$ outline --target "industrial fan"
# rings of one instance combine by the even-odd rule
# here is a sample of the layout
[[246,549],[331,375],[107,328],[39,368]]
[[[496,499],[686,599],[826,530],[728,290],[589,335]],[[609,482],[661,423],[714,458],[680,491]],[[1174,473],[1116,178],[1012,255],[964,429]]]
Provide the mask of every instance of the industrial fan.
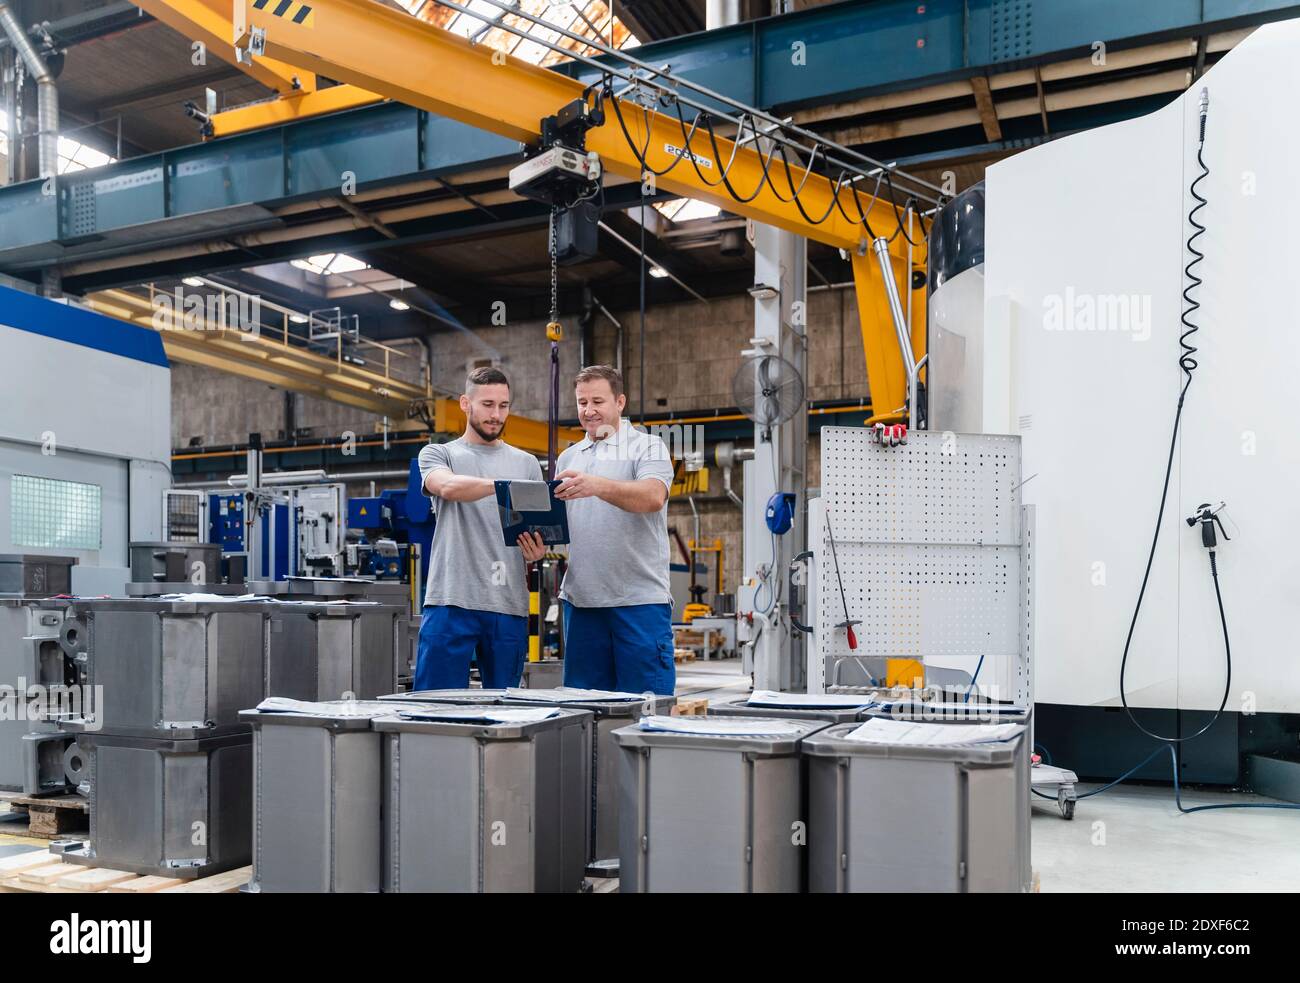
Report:
[[739,367],[733,381],[733,397],[741,412],[758,425],[768,430],[792,418],[804,403],[804,382],[794,365],[777,355],[758,354],[747,357]]

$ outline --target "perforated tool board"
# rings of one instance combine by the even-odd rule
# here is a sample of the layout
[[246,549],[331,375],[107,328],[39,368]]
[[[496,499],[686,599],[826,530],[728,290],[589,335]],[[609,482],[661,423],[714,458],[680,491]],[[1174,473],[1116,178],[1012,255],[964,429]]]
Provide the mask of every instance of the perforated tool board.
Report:
[[[925,664],[927,676],[953,678],[976,677],[977,693],[1027,706],[1031,700],[1031,652],[1032,510],[1021,509],[1020,439],[1014,436],[911,432],[905,445],[888,448],[875,443],[868,428],[826,427],[821,432],[821,507],[810,510],[809,539],[816,568],[810,607],[815,631],[809,667],[809,692],[820,692],[833,682],[836,662],[879,665],[886,658],[914,659]],[[850,650],[844,629],[845,611],[836,574],[837,559],[850,619],[856,620],[857,650]],[[836,544],[832,555],[828,523]]]

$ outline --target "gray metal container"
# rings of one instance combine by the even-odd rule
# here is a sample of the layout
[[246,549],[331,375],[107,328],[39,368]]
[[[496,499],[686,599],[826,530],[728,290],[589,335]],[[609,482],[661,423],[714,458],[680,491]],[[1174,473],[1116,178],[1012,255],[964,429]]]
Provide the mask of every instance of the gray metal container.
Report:
[[506,702],[506,689],[461,688],[455,689],[424,690],[381,695],[378,699],[384,701],[439,704],[444,705],[498,705]]
[[22,787],[24,795],[32,795],[54,791],[75,790],[86,777],[85,761],[78,751],[75,736],[58,732],[38,732],[24,734],[22,751],[25,771]]
[[[750,705],[745,697],[739,699],[708,704],[707,716],[730,717],[758,717],[788,719],[816,720],[831,723],[844,723],[862,719],[867,709],[867,703],[857,707],[770,707]],[[863,701],[871,701],[871,696],[864,696]]]
[[217,544],[210,544],[180,541],[176,542],[132,542],[129,549],[131,578],[134,583],[188,583],[192,585],[203,585],[221,582],[221,547]]
[[[0,685],[8,688],[0,699],[0,788],[7,790],[39,791],[43,786],[30,789],[28,775],[33,764],[50,763],[53,750],[47,749],[43,758],[37,756],[35,746],[28,739],[29,735],[47,739],[58,730],[44,712],[47,707],[60,705],[59,693],[66,684],[76,682],[76,676],[59,643],[59,634],[67,602],[44,599],[11,597],[0,599]],[[53,777],[52,764],[45,773]],[[43,694],[41,699],[34,699],[38,692]]]
[[[395,605],[283,602],[269,601],[271,618],[265,670],[265,694],[309,701],[324,701],[344,699],[371,700],[397,689],[398,665],[404,649],[406,610]],[[259,701],[254,699],[243,706],[252,706]]]
[[100,599],[71,601],[72,613],[61,625],[61,645],[84,668],[95,706],[86,708],[89,718],[61,721],[63,730],[96,730],[114,735],[180,740],[247,730],[238,720],[239,710],[258,704],[264,695],[263,679],[269,606],[266,602],[231,602],[149,599]]
[[142,874],[191,879],[249,864],[251,855],[252,800],[252,736],[248,732],[196,740],[160,740],[93,734],[78,735],[77,746],[88,757],[90,828],[89,845],[63,854],[66,861],[91,866],[109,867]]
[[31,734],[48,734],[57,733],[57,728],[53,723],[38,719],[40,702],[16,695],[12,696],[0,696],[0,789],[12,791],[25,789],[30,749],[26,737]]
[[[803,743],[809,766],[809,890],[815,892],[1023,892],[1030,887],[1028,728],[1009,743],[971,745],[913,746],[868,743],[844,738],[858,723],[831,726]],[[969,725],[954,721],[954,730]]]
[[[668,714],[677,701],[674,696],[656,696],[637,700],[568,700],[507,698],[509,704],[565,706],[591,711],[595,718],[592,732],[590,818],[588,833],[588,861],[593,863],[618,860],[619,777],[617,748],[611,736],[613,731],[636,721],[644,714]],[[538,694],[563,695],[558,690],[537,690]]]
[[67,660],[58,641],[68,602],[50,600],[15,598],[0,598],[0,684],[15,687],[33,685],[53,685],[67,682]]
[[173,594],[209,594],[232,597],[242,596],[250,593],[246,585],[239,583],[206,583],[196,584],[185,582],[147,582],[126,584],[124,594],[128,597],[154,597]]
[[13,594],[38,597],[71,593],[71,567],[77,563],[76,558],[25,554],[1,554],[0,559],[0,594]]
[[239,716],[252,725],[254,781],[253,872],[249,892],[379,892],[383,880],[382,767],[383,736],[371,729],[371,717],[394,713],[395,704],[365,704],[348,703],[348,714],[328,715],[329,704],[317,704],[314,713],[245,711]]
[[555,717],[528,724],[496,724],[411,720],[396,716],[374,719],[372,726],[385,734],[384,820],[385,824],[385,892],[499,892],[566,893],[580,891],[584,877],[590,780],[589,765],[592,717],[589,711],[559,708]]
[[797,842],[798,824],[807,822],[804,806],[804,763],[799,751],[801,742],[827,725],[822,721],[780,720],[799,727],[797,735],[753,736],[663,733],[628,726],[612,732],[620,751],[620,891],[625,892],[800,892],[804,886],[805,848]]
[[289,577],[283,580],[257,580],[248,582],[246,586],[248,592],[281,600],[367,600],[381,603],[402,605],[409,608],[409,586],[389,581],[379,581],[356,578],[333,578]]
[[563,660],[555,659],[543,659],[538,661],[525,661],[520,686],[524,688],[535,689],[551,689],[563,685]]

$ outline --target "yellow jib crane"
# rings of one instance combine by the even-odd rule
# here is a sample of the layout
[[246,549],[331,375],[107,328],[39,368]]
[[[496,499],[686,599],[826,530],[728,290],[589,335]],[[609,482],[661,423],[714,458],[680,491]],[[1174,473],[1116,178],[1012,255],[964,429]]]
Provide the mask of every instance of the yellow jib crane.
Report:
[[[212,128],[219,135],[390,99],[531,145],[540,141],[543,120],[574,104],[604,104],[604,118],[586,130],[584,151],[597,155],[604,172],[639,182],[652,173],[657,189],[711,203],[729,211],[844,250],[852,262],[867,372],[876,416],[890,416],[911,404],[925,354],[925,290],[911,290],[912,267],[926,264],[925,237],[909,235],[894,198],[877,200],[881,179],[911,183],[904,212],[910,227],[913,203],[941,204],[941,190],[763,114],[584,38],[573,38],[612,57],[608,65],[576,56],[606,73],[605,84],[590,85],[492,49],[371,0],[143,0],[138,6],[275,89],[279,99],[217,115]],[[507,2],[485,1],[520,18],[534,17]],[[714,132],[709,116],[730,121],[730,136]],[[900,299],[911,294],[913,316],[909,333]],[[318,90],[317,75],[343,84]],[[452,0],[436,0],[443,5],[475,15]],[[738,116],[716,111],[719,104],[734,106]],[[834,180],[813,169],[818,166],[839,174]],[[649,107],[644,92],[655,91],[657,100]]]

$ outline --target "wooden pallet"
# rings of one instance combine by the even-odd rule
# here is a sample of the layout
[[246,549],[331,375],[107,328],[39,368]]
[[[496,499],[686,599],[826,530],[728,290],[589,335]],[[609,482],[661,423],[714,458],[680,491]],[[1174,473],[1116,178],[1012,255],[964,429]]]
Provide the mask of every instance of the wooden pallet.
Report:
[[56,854],[38,850],[12,856],[0,858],[0,893],[28,892],[39,893],[234,893],[251,878],[252,868],[248,866],[198,879],[186,880],[155,876],[144,876],[110,868],[98,868],[68,863]]
[[10,809],[15,812],[26,811],[28,818],[28,835],[49,839],[61,837],[71,833],[85,832],[89,825],[89,807],[87,798],[76,793],[61,792],[56,794],[44,794],[18,796],[10,800]]
[[671,711],[671,716],[704,716],[707,712],[708,700],[704,698],[679,698]]
[[674,648],[674,659],[675,663],[694,662],[697,657],[694,649],[684,648]]

